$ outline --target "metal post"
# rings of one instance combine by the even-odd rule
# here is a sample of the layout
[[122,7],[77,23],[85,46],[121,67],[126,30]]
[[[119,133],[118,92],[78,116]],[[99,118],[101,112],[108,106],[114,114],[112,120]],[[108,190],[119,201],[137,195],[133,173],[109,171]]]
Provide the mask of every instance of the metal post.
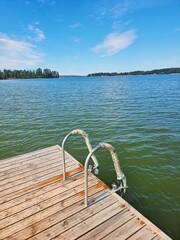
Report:
[[88,205],[88,164],[92,155],[94,154],[94,152],[100,148],[100,145],[99,145],[91,151],[88,155],[86,159],[84,168],[85,174],[85,207],[89,206]]
[[63,140],[62,145],[62,155],[63,169],[63,180],[67,179],[66,178],[66,174],[65,159],[65,155],[64,146],[65,142],[71,134],[70,132],[67,136],[66,134],[66,136]]
[[[82,136],[85,140],[87,147],[90,153],[92,151],[92,147],[87,133],[84,131],[80,129],[76,129],[76,130],[71,131],[68,135],[67,134],[63,140],[62,145],[62,154],[63,170],[63,180],[67,179],[66,178],[66,174],[65,159],[65,152],[64,148],[65,142],[71,135],[78,135],[76,134],[82,135]],[[93,153],[91,157],[94,163],[94,165],[93,169],[95,172],[95,174],[98,174],[99,165],[97,160],[95,156],[95,155],[94,156]]]
[[[119,182],[120,187],[118,189],[117,187],[117,191],[119,189],[123,190],[123,193],[125,193],[125,188],[126,190],[127,186],[126,178],[120,167],[119,162],[115,149],[110,144],[106,143],[101,143],[91,151],[88,155],[85,162],[85,196],[85,207],[89,206],[88,205],[88,164],[91,157],[97,150],[101,148],[105,148],[109,150],[111,154],[114,165],[116,171],[117,177],[117,179]],[[114,193],[114,190],[113,191]]]

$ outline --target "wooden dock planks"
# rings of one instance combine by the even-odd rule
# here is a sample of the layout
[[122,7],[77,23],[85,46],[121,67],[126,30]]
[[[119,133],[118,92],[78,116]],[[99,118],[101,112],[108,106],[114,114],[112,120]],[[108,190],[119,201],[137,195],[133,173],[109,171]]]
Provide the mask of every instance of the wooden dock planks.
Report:
[[0,239],[9,239],[18,240],[31,239],[35,240],[42,239],[65,239],[69,240],[74,239],[79,239],[83,240],[92,239],[146,239],[171,239],[124,200],[115,193],[107,195],[110,190],[106,185],[91,173],[89,173],[89,199],[92,201],[100,196],[105,196],[100,200],[96,201],[87,207],[84,206],[84,179],[83,166],[66,152],[66,166],[68,178],[64,182],[62,179],[62,149],[58,146],[54,146],[8,159],[0,161]]

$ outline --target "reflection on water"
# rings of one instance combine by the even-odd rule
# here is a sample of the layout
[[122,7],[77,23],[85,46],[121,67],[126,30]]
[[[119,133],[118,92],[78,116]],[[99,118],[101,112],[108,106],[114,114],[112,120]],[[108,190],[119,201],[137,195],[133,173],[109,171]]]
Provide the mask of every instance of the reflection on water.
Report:
[[[10,80],[0,81],[0,104],[0,159],[6,158],[56,144],[61,144],[63,137],[73,129],[81,128],[87,131],[94,146],[102,141],[111,143],[118,151],[121,166],[127,177],[129,187],[124,198],[159,227],[174,239],[180,239],[180,223],[179,175],[179,152],[180,132],[179,128],[180,110],[179,87],[180,75],[160,75],[158,76],[141,76],[89,78],[69,78],[38,80]],[[110,185],[116,178],[112,163],[108,153],[103,150],[98,152],[96,156],[100,159],[100,178]],[[85,145],[80,137],[75,136],[67,141],[67,150],[83,163],[87,153]]]

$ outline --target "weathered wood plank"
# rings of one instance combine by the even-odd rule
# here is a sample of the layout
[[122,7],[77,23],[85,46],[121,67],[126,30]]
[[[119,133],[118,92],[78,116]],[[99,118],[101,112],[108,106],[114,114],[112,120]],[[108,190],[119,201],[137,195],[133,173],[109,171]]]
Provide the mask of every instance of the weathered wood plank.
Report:
[[[5,202],[0,204],[0,214],[7,209],[9,210],[14,207],[18,205],[22,206],[21,205],[25,202],[25,203],[28,202],[28,203],[32,200],[38,198],[43,198],[44,194],[55,190],[64,186],[64,181],[62,181],[62,177],[61,179],[57,179],[57,181],[53,181],[53,182],[49,184],[45,184],[44,186],[40,186],[39,188],[35,188],[31,189],[33,191],[25,192],[25,194],[18,196],[15,198],[11,199],[7,198]],[[73,178],[73,182],[75,182],[80,179],[80,180],[83,184],[84,180],[81,175],[77,175],[77,176]],[[73,183],[71,178],[68,178],[66,181],[67,186],[72,183],[72,184],[72,188],[73,187],[75,183]],[[92,178],[93,177],[90,177],[90,181]]]
[[[60,163],[62,160],[62,155],[57,151],[55,152],[47,153],[47,154],[43,156],[39,156],[26,159],[26,161],[16,163],[16,164],[13,163],[8,166],[4,166],[4,167],[0,165],[0,177],[2,177],[6,172],[6,174],[17,170],[18,169],[22,169],[29,166],[30,165],[39,163],[48,162],[52,159],[57,158],[58,161],[58,158]],[[69,158],[67,157],[67,159],[71,159]],[[71,160],[72,162],[72,159]]]
[[[35,189],[43,187],[44,185],[51,184],[60,180],[62,180],[62,174],[59,174],[59,171],[57,176],[57,174],[53,174],[53,176],[47,175],[46,174],[47,178],[44,177],[38,180],[40,181],[36,182],[32,182],[34,181],[27,182],[31,184],[28,185],[27,183],[23,185],[24,186],[20,185],[21,187],[20,189],[15,192],[11,193],[11,191],[10,190],[8,195],[4,195],[1,197],[0,198],[0,203],[3,203],[7,201],[18,197],[28,193],[29,192],[33,191]],[[72,167],[67,168],[67,172],[68,176],[72,175],[79,172],[81,169],[82,171],[82,166],[79,166],[79,167],[75,169],[71,168]],[[3,192],[4,193],[6,190]]]
[[[60,162],[55,162],[54,164],[50,164],[42,168],[37,168],[34,170],[32,170],[25,174],[20,174],[14,177],[15,178],[10,178],[9,182],[5,181],[0,182],[0,192],[5,190],[11,188],[13,192],[13,187],[18,186],[16,185],[24,184],[24,183],[37,178],[47,175],[54,172],[54,173],[58,171],[60,175],[62,172],[62,164],[58,163]],[[67,162],[66,167],[70,167],[71,166],[75,168],[76,167],[75,163],[71,162]]]
[[[69,229],[69,230],[74,226],[80,223],[94,215],[110,206],[114,203],[110,197],[106,197],[108,198],[105,198],[101,201],[95,203],[87,208],[83,207],[85,208],[80,209],[80,211],[75,214],[74,213],[73,209],[70,210],[69,213],[73,212],[73,215],[71,215],[63,220],[62,220],[55,225],[48,225],[48,228],[44,231],[35,236],[36,237],[31,238],[31,240],[46,239],[52,238]],[[52,226],[50,229],[49,226]]]
[[154,239],[154,238],[157,234],[152,232],[152,231],[145,227],[139,230],[139,231],[135,233],[129,238],[127,239],[130,240],[145,240],[143,239],[148,240]]
[[[67,207],[68,211],[61,211],[54,214],[47,218],[42,220],[19,232],[13,235],[14,238],[15,236],[18,240],[22,240],[24,236],[28,237],[31,236],[32,229],[34,230],[34,234],[35,236],[30,238],[31,240],[44,239],[42,240],[49,239],[64,231],[72,226],[78,222],[76,221],[78,220],[74,221],[74,216],[78,214],[82,219],[86,216],[88,217],[88,214],[93,214],[94,211],[99,211],[99,209],[98,205],[93,205],[93,208],[89,209],[85,208],[82,200],[78,201],[77,203],[77,201],[73,204]],[[100,188],[96,190],[96,194],[91,190],[95,190],[95,189],[91,189],[90,194],[93,198],[97,197],[97,196],[105,191]],[[112,203],[110,200],[102,205],[105,207]]]
[[[62,165],[60,162],[54,161],[56,162],[50,162],[50,163],[45,165],[43,168],[43,165],[41,169],[41,167],[36,167],[36,168],[25,173],[21,173],[15,176],[8,179],[6,179],[2,181],[0,181],[0,191],[2,191],[8,188],[13,187],[22,183],[27,182],[33,179],[34,178],[42,176],[48,174],[48,172],[51,172],[55,170],[59,170],[59,173],[62,173]],[[66,165],[67,167],[72,166],[76,167],[75,166],[75,163],[71,162],[73,161],[68,161]]]
[[125,206],[121,206],[123,210],[106,221],[99,225],[95,226],[95,228],[90,231],[89,232],[84,234],[83,236],[78,239],[80,240],[99,239],[100,239],[111,233],[111,232],[115,230],[130,220],[135,216],[131,214]]
[[0,160],[0,165],[3,166],[7,166],[13,163],[14,164],[16,164],[18,162],[23,162],[27,160],[28,159],[34,158],[42,156],[45,156],[48,152],[50,153],[51,152],[53,153],[59,150],[57,145],[55,146],[53,146],[42,149],[35,151],[27,153],[13,157],[2,160]]
[[[83,191],[84,189],[84,184],[80,184],[82,185],[76,186],[76,188],[72,188],[68,189],[67,186],[61,187],[61,192],[53,197],[47,199],[21,211],[15,214],[0,221],[0,229],[2,229],[9,225],[13,222],[14,223],[33,215],[33,219],[35,222],[36,217],[36,213],[41,212],[40,214],[42,215],[42,211],[45,209],[50,207],[51,208],[47,211],[52,213],[54,210],[56,213],[55,207],[57,210],[59,206],[58,204],[63,201],[65,201],[65,199],[73,197],[74,199],[71,200],[75,201],[74,200],[77,194]],[[91,187],[96,185],[96,181],[92,181],[89,183],[90,187]],[[25,219],[23,222],[24,225],[25,221]],[[60,206],[61,208],[61,203]]]
[[162,240],[162,238],[158,235],[154,237],[153,240]]
[[[25,239],[29,237],[34,235],[40,231],[46,230],[37,224],[39,223],[39,222],[44,220],[47,224],[50,220],[51,222],[51,217],[55,214],[58,221],[63,220],[66,216],[70,216],[72,213],[72,211],[65,211],[65,209],[70,210],[68,207],[72,205],[75,205],[75,211],[77,211],[81,208],[84,208],[84,204],[82,191],[77,194],[69,198],[65,201],[61,201],[55,205],[43,210],[42,211],[23,220],[7,227],[0,231],[0,236],[3,238],[10,236],[13,238],[20,240],[21,239]],[[90,192],[91,196],[93,191],[93,193],[99,192],[99,188],[93,187],[95,188],[91,188],[89,192]],[[57,216],[57,212],[59,213]]]
[[58,149],[49,151],[43,152],[42,150],[39,154],[35,155],[35,154],[32,155],[28,154],[30,155],[28,158],[28,156],[18,160],[13,160],[13,159],[7,164],[2,164],[0,160],[1,171],[4,171],[10,167],[14,167],[13,168],[17,166],[21,166],[21,167],[27,164],[33,162],[31,163],[35,163],[38,159],[42,159],[47,160],[52,157],[55,156],[61,159],[62,161],[62,153],[61,153]]
[[[51,171],[48,173],[43,174],[43,176],[38,176],[37,178],[33,178],[33,179],[27,182],[20,181],[22,182],[22,183],[18,185],[12,186],[10,187],[12,188],[8,188],[4,190],[0,191],[0,198],[6,195],[15,193],[26,188],[30,186],[32,186],[39,183],[44,181],[50,178],[52,178],[59,175],[59,176],[61,175],[61,171],[57,169],[55,171]],[[75,165],[68,167],[68,170],[74,169],[73,166]]]
[[[39,157],[34,160],[31,161],[33,162],[28,162],[27,165],[22,165],[19,167],[13,168],[3,172],[2,173],[0,177],[0,183],[4,180],[11,182],[11,178],[12,178],[22,174],[25,174],[32,170],[46,166],[47,166],[52,163],[58,162],[62,164],[61,159],[59,159],[59,156],[53,154],[53,158],[52,156],[50,156],[49,161],[44,161],[44,158],[40,157]],[[70,161],[69,159],[67,162]]]
[[[24,164],[18,167],[9,169],[1,173],[3,174],[0,177],[0,183],[2,186],[2,182],[3,180],[11,182],[12,181],[11,178],[16,176],[20,176],[26,174],[30,173],[29,172],[42,167],[50,165],[51,163],[55,163],[56,162],[61,164],[62,166],[62,158],[57,154],[51,154],[53,155],[49,155],[48,158],[44,158],[42,157],[33,159],[31,162],[27,162],[27,164]],[[67,159],[66,157],[66,163],[71,162],[73,162],[73,164],[77,164],[78,165],[77,163],[68,157]]]
[[104,222],[108,219],[115,215],[122,210],[118,202],[115,202],[115,203],[111,205],[105,209],[103,209],[99,212],[91,217],[83,221],[83,229],[81,224],[79,224],[73,227],[71,227],[70,231],[66,231],[59,235],[52,239],[65,239],[63,240],[75,239],[79,238],[81,236],[92,229],[96,226]]
[[163,239],[168,239],[168,240],[172,239],[168,236],[155,225],[151,222],[139,212],[127,202],[122,198],[117,195],[118,194],[113,194],[114,197],[118,198],[118,201],[122,204],[123,204],[134,214],[143,222],[145,222],[151,230],[155,233],[160,235]]
[[101,239],[107,240],[111,239],[115,240],[117,239],[119,240],[120,238],[122,239],[126,239],[132,235],[134,233],[141,229],[146,224],[142,223],[142,225],[138,220],[133,218],[134,219],[132,219],[125,224],[118,228],[114,231],[106,236],[107,237],[105,237]]
[[[48,188],[44,189],[38,189],[40,190],[35,192],[39,195],[34,194],[29,194],[29,196],[25,195],[23,199],[22,198],[20,203],[19,204],[19,199],[15,199],[17,200],[12,202],[16,205],[14,205],[10,207],[7,207],[10,205],[4,206],[5,205],[1,206],[0,210],[4,209],[2,213],[2,210],[0,213],[0,219],[6,218],[6,221],[9,216],[10,216],[19,212],[21,216],[23,210],[27,209],[30,210],[29,208],[48,200],[52,205],[52,198],[56,196],[59,200],[59,194],[65,194],[66,192],[66,197],[68,196],[67,195],[71,196],[74,192],[78,192],[79,190],[78,186],[79,187],[80,185],[83,191],[84,187],[84,180],[81,175],[79,175],[72,181],[71,179],[67,180],[66,179],[66,184],[58,182],[58,185],[56,182],[56,188],[53,187],[55,186],[49,186],[49,190]],[[91,182],[95,182],[95,178],[91,178],[90,180]],[[2,225],[2,221],[0,221],[0,226]]]

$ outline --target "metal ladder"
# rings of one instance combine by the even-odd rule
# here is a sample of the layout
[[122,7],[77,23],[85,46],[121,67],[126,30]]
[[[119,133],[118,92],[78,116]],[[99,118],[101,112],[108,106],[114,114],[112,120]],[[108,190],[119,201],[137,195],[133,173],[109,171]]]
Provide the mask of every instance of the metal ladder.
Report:
[[[96,175],[99,173],[99,164],[97,159],[94,153],[98,150],[103,148],[109,150],[109,151],[111,155],[115,170],[116,171],[117,179],[118,186],[114,184],[112,186],[110,193],[111,195],[111,193],[119,191],[121,196],[126,192],[127,184],[126,178],[120,167],[119,162],[116,151],[113,147],[113,146],[107,143],[99,143],[96,147],[92,149],[92,147],[87,133],[84,131],[80,129],[76,129],[67,134],[63,140],[62,145],[62,149],[63,169],[63,180],[67,179],[66,178],[65,156],[65,152],[64,148],[66,140],[72,135],[82,135],[86,143],[89,153],[86,159],[84,167],[85,179],[85,206],[88,206],[88,170],[92,172]],[[95,164],[89,168],[88,169],[88,165],[91,158]]]

